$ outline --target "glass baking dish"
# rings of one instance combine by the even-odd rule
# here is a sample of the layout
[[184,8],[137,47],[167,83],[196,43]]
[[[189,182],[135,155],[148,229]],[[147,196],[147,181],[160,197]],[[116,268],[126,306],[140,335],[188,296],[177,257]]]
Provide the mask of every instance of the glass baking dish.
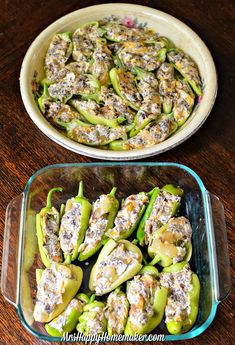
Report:
[[[199,314],[195,325],[189,332],[179,335],[168,335],[163,322],[156,330],[156,334],[165,334],[165,341],[189,339],[199,335],[207,329],[215,317],[217,307],[219,303],[228,296],[231,286],[231,278],[223,206],[217,197],[207,191],[199,176],[191,169],[183,165],[172,163],[103,163],[61,164],[48,166],[38,171],[29,179],[23,193],[15,198],[9,203],[6,213],[1,283],[1,289],[3,294],[8,301],[15,305],[22,324],[34,335],[43,340],[50,341],[61,341],[61,338],[53,338],[46,333],[42,324],[35,322],[33,318],[33,310],[36,291],[35,269],[42,266],[37,245],[35,226],[35,214],[43,207],[48,190],[56,186],[64,187],[63,193],[54,193],[53,202],[57,207],[67,199],[75,194],[80,180],[84,180],[85,190],[85,195],[92,201],[101,194],[110,191],[112,186],[118,186],[117,196],[120,200],[124,196],[141,191],[149,191],[154,185],[162,186],[167,183],[179,185],[185,192],[180,212],[188,217],[192,225],[193,231],[193,254],[190,263],[193,270],[198,274],[201,284],[201,290],[199,306]],[[90,266],[81,265],[84,270],[84,283],[81,288],[85,291],[87,287],[87,283]]]

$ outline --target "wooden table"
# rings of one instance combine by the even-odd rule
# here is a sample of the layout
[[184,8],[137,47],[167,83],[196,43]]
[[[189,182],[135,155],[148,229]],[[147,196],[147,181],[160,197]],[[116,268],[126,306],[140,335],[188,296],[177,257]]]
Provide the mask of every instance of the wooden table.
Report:
[[[1,104],[0,108],[2,129],[1,136],[1,210],[0,219],[1,229],[0,236],[1,240],[0,245],[2,250],[5,208],[11,199],[22,192],[29,177],[37,170],[49,164],[71,162],[89,162],[95,160],[72,153],[54,143],[40,132],[30,119],[24,108],[19,91],[19,72],[23,57],[30,44],[39,33],[56,19],[70,12],[79,8],[99,3],[99,1],[85,0],[78,1],[74,0],[66,1],[59,0],[41,1],[37,0],[19,1],[14,0],[1,2],[0,23],[0,90]],[[209,118],[199,131],[185,143],[169,152],[151,158],[152,161],[174,161],[187,165],[193,169],[200,175],[208,189],[219,197],[225,206],[225,212],[232,267],[234,266],[235,252],[235,234],[232,230],[232,219],[234,204],[234,181],[232,177],[234,170],[234,133],[235,127],[234,104],[235,100],[234,65],[234,50],[235,33],[233,24],[235,19],[235,9],[231,1],[226,0],[208,1],[199,0],[195,1],[171,0],[158,1],[148,0],[129,0],[129,2],[150,6],[164,11],[178,18],[187,24],[198,33],[205,42],[213,55],[217,67],[219,83],[218,95],[213,109]],[[234,305],[234,292],[219,306],[215,321],[204,334],[189,343],[191,344],[219,344],[228,345],[233,343],[234,327],[233,319]],[[15,309],[0,295],[0,344],[40,344],[41,342],[29,334],[20,323]]]

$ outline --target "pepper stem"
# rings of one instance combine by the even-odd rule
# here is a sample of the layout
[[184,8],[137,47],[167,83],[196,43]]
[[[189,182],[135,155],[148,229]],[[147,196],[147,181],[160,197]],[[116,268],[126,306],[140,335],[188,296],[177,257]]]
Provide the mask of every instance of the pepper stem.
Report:
[[160,256],[158,255],[156,255],[150,263],[148,263],[149,266],[153,266],[161,260]]
[[72,259],[72,255],[70,254],[71,255],[67,255],[65,259],[64,264],[69,264],[67,265],[71,264]]
[[57,188],[53,188],[48,192],[47,199],[46,208],[52,208],[52,194],[57,191],[62,192],[63,190],[63,188],[61,187],[55,187]]
[[92,294],[89,300],[89,304],[93,303],[95,299],[96,295],[94,294]]
[[117,187],[113,187],[110,193],[108,194],[111,196],[115,196],[116,191],[117,189]]
[[83,181],[80,181],[79,186],[78,195],[76,196],[80,197],[83,197],[84,195],[84,186]]

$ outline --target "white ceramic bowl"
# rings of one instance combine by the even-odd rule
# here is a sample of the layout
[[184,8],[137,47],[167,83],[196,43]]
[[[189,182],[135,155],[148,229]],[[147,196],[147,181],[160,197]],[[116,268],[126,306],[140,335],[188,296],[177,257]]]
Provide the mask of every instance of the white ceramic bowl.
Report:
[[[207,118],[211,110],[215,100],[217,89],[217,79],[215,66],[209,50],[197,34],[179,20],[163,12],[148,7],[130,4],[112,3],[114,4],[105,4],[84,8],[73,12],[63,17],[56,21],[44,30],[32,43],[27,52],[23,61],[20,76],[20,88],[23,101],[26,109],[31,118],[41,131],[58,144],[70,150],[80,154],[105,160],[132,160],[146,157],[161,153],[170,149],[182,143],[197,131]],[[43,61],[50,41],[54,34],[65,31],[73,31],[79,26],[85,23],[107,17],[113,14],[134,19],[141,23],[146,22],[148,26],[152,28],[161,35],[170,38],[177,47],[181,48],[192,57],[199,67],[204,86],[203,96],[188,120],[174,135],[163,142],[154,146],[139,150],[121,151],[104,150],[90,147],[77,143],[68,138],[62,133],[52,126],[44,117],[39,110],[33,96],[31,82],[36,71],[37,73],[37,79],[41,80],[44,76],[43,65]]]

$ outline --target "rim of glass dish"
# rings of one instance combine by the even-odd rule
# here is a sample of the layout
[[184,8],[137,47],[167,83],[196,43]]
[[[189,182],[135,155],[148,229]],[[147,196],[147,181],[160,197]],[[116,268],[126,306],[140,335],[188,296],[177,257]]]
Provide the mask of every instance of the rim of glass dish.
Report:
[[[36,177],[45,171],[54,168],[94,166],[159,166],[176,167],[189,173],[197,182],[202,193],[203,207],[205,211],[205,222],[207,235],[207,243],[209,250],[209,255],[210,271],[212,291],[216,290],[215,289],[214,279],[215,280],[213,268],[215,264],[212,253],[212,237],[210,225],[210,213],[207,207],[208,204],[207,197],[208,192],[198,174],[190,168],[182,164],[170,162],[96,162],[92,163],[65,163],[49,165],[38,170],[29,178],[24,189],[21,211],[20,224],[19,245],[18,264],[17,287],[17,296],[16,305],[19,318],[24,327],[33,335],[42,340],[53,342],[61,342],[63,341],[61,337],[54,337],[41,334],[31,328],[31,327],[24,318],[20,303],[21,298],[20,287],[20,277],[21,277],[23,253],[22,248],[24,236],[25,216],[29,188],[31,184]],[[219,302],[215,298],[214,293],[212,296],[212,305],[210,313],[207,319],[200,327],[193,329],[188,332],[183,334],[171,335],[168,334],[164,335],[164,341],[188,340],[196,337],[203,333],[210,325],[214,319]],[[75,341],[69,340],[68,342],[73,342]]]

